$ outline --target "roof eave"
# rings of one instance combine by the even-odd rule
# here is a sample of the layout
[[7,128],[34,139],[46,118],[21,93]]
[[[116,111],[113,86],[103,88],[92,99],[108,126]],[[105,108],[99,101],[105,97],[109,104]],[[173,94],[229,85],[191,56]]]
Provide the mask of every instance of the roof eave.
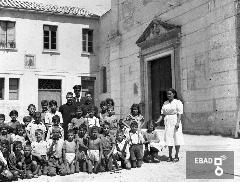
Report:
[[50,14],[60,16],[65,16],[79,18],[83,18],[96,19],[100,19],[100,16],[93,14],[95,15],[90,16],[78,15],[66,14],[60,13],[56,13],[49,11],[50,12],[44,11],[40,11],[27,9],[21,8],[5,7],[0,7],[0,9],[5,9],[17,11],[30,12],[35,13],[46,14]]

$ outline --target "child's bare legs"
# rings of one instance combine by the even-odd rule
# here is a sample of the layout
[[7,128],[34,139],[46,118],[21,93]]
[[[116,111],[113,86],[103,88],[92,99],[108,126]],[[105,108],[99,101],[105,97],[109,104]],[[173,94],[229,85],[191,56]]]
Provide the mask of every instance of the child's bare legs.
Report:
[[87,172],[87,163],[84,159],[82,162],[82,172]]
[[167,162],[171,162],[173,160],[172,157],[172,152],[173,146],[168,146],[169,152],[169,157],[167,161]]
[[178,156],[180,148],[180,145],[176,145],[175,148],[176,152],[175,155],[174,162],[178,162],[179,160],[179,156]]
[[70,174],[74,174],[75,172],[75,162],[72,162],[70,165]]
[[93,170],[93,164],[91,160],[88,160],[88,173],[91,174]]
[[99,162],[95,161],[94,164],[93,173],[97,174],[98,172],[98,170]]

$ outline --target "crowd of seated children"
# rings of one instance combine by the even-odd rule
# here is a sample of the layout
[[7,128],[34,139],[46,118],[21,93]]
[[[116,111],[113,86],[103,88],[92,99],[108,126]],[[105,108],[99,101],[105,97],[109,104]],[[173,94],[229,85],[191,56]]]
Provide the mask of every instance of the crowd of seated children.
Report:
[[160,140],[155,130],[153,121],[147,122],[147,132],[141,130],[145,123],[138,104],[133,104],[130,109],[130,114],[124,119],[118,119],[114,111],[114,101],[109,98],[99,104],[101,109],[98,115],[96,112],[96,107],[89,105],[87,107],[79,106],[69,122],[68,127],[67,138],[64,142],[64,131],[62,127],[62,117],[61,113],[57,111],[57,102],[53,100],[49,102],[45,100],[41,102],[42,106],[42,111],[37,113],[35,105],[31,104],[28,107],[29,115],[23,117],[22,122],[18,121],[18,111],[12,110],[9,115],[11,119],[9,122],[5,122],[5,115],[0,113],[0,179],[6,181],[16,180],[19,178],[31,178],[43,175],[53,176],[58,175],[67,175],[82,172],[95,173],[107,171],[111,171],[141,167],[143,162],[160,162],[158,152],[162,150],[165,145]]

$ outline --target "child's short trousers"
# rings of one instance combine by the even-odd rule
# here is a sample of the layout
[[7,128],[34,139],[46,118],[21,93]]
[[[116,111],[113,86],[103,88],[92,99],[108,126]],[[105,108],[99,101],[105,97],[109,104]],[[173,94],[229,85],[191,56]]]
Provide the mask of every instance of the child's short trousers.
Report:
[[139,144],[133,144],[135,145],[131,145],[129,149],[130,151],[130,159],[133,160],[142,160],[143,156],[143,145]]
[[87,156],[85,152],[86,151],[78,151],[76,155],[77,160],[87,160]]
[[66,161],[70,164],[74,161],[75,157],[75,153],[66,153]]
[[94,162],[98,162],[100,160],[100,156],[98,155],[100,155],[99,150],[88,150],[88,155],[90,160]]

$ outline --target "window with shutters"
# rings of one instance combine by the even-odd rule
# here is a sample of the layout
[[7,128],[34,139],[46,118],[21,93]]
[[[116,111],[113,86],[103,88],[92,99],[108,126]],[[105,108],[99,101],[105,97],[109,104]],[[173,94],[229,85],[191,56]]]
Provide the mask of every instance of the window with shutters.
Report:
[[9,100],[18,100],[19,98],[19,78],[9,78]]
[[15,33],[15,22],[7,21],[0,21],[0,49],[3,48],[8,48],[12,49],[16,48]]
[[93,53],[93,30],[89,29],[82,29],[82,51],[85,52],[89,53]]
[[107,73],[106,68],[104,65],[102,68],[102,92],[105,93],[107,92]]
[[4,78],[0,78],[0,100],[3,100],[4,98]]
[[44,38],[43,42],[43,46],[44,50],[57,50],[57,28],[59,27],[50,25],[44,25],[43,28],[43,33],[44,35],[43,40]]

